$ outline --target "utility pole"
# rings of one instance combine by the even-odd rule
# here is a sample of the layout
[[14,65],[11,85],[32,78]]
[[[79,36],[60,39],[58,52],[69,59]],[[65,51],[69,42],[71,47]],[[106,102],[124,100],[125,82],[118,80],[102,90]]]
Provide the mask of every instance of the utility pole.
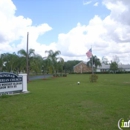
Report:
[[93,54],[92,57],[92,74],[94,74],[93,62]]
[[[92,57],[92,74],[94,74],[93,63],[93,53],[91,59]],[[91,52],[92,50],[92,44],[91,46]]]
[[29,32],[27,32],[27,52],[26,59],[26,63],[27,75],[27,82],[29,82],[29,74],[28,61],[28,48],[29,36]]

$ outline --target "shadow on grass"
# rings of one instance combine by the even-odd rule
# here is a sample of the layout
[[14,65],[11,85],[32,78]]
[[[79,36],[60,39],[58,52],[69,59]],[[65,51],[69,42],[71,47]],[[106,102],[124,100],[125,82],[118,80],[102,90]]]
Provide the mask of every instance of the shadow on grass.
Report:
[[1,95],[0,98],[0,99],[5,98],[11,97],[9,96],[11,95],[3,94],[5,95]]

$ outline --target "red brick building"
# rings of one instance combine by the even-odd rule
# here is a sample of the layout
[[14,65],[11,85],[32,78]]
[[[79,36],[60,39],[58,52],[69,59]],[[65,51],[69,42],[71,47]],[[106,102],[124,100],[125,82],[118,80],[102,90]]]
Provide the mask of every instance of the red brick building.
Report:
[[88,72],[92,72],[92,68],[87,66],[85,62],[84,63],[83,61],[79,63],[74,66],[73,69],[75,73],[79,73]]

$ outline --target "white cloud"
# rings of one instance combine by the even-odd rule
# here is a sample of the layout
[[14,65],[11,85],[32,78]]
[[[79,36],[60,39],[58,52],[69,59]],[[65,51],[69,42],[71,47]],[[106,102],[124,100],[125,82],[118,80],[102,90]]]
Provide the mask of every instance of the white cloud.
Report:
[[[51,30],[52,28],[46,23],[37,26],[33,26],[32,24],[32,20],[30,18],[26,18],[23,16],[15,16],[16,7],[15,6],[11,0],[1,0],[0,3],[0,18],[3,20],[0,20],[0,53],[7,52],[15,52],[19,50],[19,49],[26,48],[26,36],[27,32],[31,32],[29,34],[30,39],[29,37],[30,48],[35,48],[36,51],[39,52],[42,50],[43,52],[42,48],[47,49],[45,48],[50,48],[37,42],[38,37],[46,32]],[[15,45],[15,41],[21,39],[21,42],[17,45]],[[51,47],[54,46],[53,44],[49,46]]]
[[59,34],[58,41],[58,45],[57,45],[64,55],[72,56],[70,57],[75,57],[75,59],[79,59],[86,60],[85,52],[91,47],[92,44],[93,48],[93,54],[94,54],[100,57],[100,58],[104,56],[111,60],[114,55],[117,55],[122,63],[130,63],[130,36],[130,21],[128,15],[129,17],[130,9],[129,11],[130,6],[130,2],[121,0],[113,2],[112,0],[104,0],[104,5],[112,12],[106,18],[102,19],[98,16],[94,16],[94,18],[90,20],[88,25],[81,25],[80,23],[66,34]]
[[88,0],[86,1],[83,0],[83,5],[87,5],[91,3],[93,1],[90,0],[89,2]]
[[99,3],[97,1],[94,5],[94,6],[98,6]]
[[[26,18],[23,16],[15,16],[16,7],[15,6],[12,2],[11,0],[1,0],[0,3],[0,16],[2,20],[0,20],[0,53],[7,52],[17,52],[19,49],[26,48],[26,34],[29,30],[29,48],[34,48],[37,53],[43,55],[41,56],[45,56],[45,50],[49,50],[51,49],[56,50],[60,50],[62,54],[63,58],[65,58],[65,60],[82,60],[86,61],[87,59],[86,55],[85,54],[92,45],[93,50],[93,54],[96,55],[101,58],[104,56],[108,58],[110,60],[112,60],[113,56],[117,55],[122,63],[130,63],[130,19],[129,15],[130,11],[130,1],[128,0],[103,0],[103,4],[107,7],[106,8],[110,10],[110,14],[102,20],[100,16],[96,15],[90,20],[88,25],[83,25],[79,23],[67,33],[63,33],[58,35],[58,43],[54,42],[49,44],[50,45],[41,44],[37,42],[38,37],[51,30],[52,28],[46,23],[40,24],[42,25],[34,26],[32,25],[32,21],[30,18]],[[16,45],[14,40],[19,40],[21,39],[20,43]]]

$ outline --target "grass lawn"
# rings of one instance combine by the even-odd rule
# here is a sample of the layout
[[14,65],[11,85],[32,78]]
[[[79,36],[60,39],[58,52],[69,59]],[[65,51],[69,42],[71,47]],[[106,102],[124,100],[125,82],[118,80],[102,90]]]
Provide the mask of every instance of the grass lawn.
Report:
[[[109,74],[107,75],[103,74],[99,75],[98,74],[99,78],[97,83],[89,83],[89,75],[85,74],[80,74],[78,75],[69,75],[66,77],[62,77],[45,80],[37,80],[29,82],[28,86],[29,94],[24,94],[12,96],[8,96],[0,97],[0,130],[118,130],[117,124],[119,119],[123,117],[126,122],[130,117],[130,74]],[[77,81],[81,81],[80,85],[77,85]]]

